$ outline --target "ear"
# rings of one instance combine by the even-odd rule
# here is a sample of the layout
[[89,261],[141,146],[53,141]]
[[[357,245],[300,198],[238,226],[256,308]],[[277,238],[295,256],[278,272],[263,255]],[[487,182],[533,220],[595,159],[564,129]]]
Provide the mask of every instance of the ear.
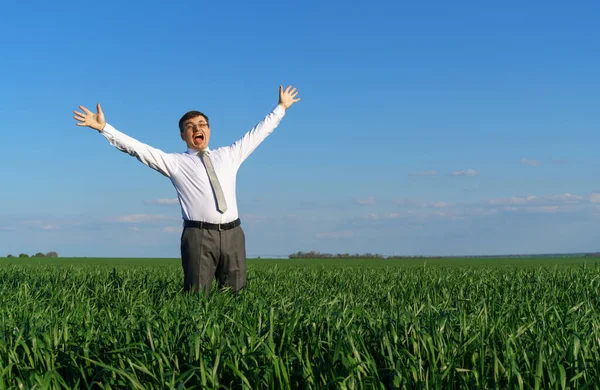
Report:
[[184,141],[185,142],[184,136],[184,132],[180,131],[180,136],[183,142]]

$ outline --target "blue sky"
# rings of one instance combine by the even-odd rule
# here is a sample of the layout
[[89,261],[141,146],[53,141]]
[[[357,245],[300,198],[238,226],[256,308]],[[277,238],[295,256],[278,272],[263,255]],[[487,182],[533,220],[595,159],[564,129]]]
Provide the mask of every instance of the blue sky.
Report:
[[291,108],[275,132],[247,159],[238,175],[238,205],[246,233],[248,256],[284,256],[297,251],[432,255],[567,252],[600,250],[600,160],[596,151],[600,140],[600,28],[597,23],[600,7],[597,2],[504,2],[492,5],[479,2],[410,2],[372,1],[350,6],[348,2],[205,2],[111,1],[97,3],[4,1],[0,6],[0,161],[3,167],[0,200],[0,255],[56,250],[62,256],[178,256],[182,217],[169,180],[115,149],[95,131],[75,126],[71,111],[81,104],[91,107],[101,101],[108,121],[121,131],[167,152],[185,151],[176,123],[184,112],[197,108],[211,117],[211,147],[233,143],[276,105],[278,84],[297,86],[302,101]]

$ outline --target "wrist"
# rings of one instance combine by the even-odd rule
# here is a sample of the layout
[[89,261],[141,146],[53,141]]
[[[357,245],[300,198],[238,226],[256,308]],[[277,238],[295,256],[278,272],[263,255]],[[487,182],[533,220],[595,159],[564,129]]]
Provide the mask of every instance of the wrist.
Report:
[[281,102],[279,102],[278,105],[279,106],[283,108],[285,110],[287,110],[287,107]]

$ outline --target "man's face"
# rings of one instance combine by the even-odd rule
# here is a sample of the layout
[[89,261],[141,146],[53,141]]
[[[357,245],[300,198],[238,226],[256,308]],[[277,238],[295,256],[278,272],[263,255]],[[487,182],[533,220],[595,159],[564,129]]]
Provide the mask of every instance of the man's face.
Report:
[[187,120],[183,124],[183,131],[181,131],[181,138],[187,144],[188,148],[199,150],[205,150],[208,146],[210,135],[210,128],[206,120],[203,116],[197,116]]

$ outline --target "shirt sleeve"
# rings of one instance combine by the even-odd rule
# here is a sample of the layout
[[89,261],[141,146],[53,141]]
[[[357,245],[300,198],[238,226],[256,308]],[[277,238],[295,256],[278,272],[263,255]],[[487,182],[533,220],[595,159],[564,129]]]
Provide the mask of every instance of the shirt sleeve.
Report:
[[121,151],[135,157],[141,162],[147,166],[157,171],[163,175],[170,178],[176,171],[178,167],[176,157],[172,154],[166,153],[143,143],[115,129],[114,127],[107,123],[101,133],[109,142],[112,145]]
[[274,110],[270,112],[267,116],[250,130],[240,139],[234,143],[228,148],[234,165],[240,166],[247,158],[266,137],[273,132],[278,125],[285,114],[285,109],[279,105],[277,105]]

